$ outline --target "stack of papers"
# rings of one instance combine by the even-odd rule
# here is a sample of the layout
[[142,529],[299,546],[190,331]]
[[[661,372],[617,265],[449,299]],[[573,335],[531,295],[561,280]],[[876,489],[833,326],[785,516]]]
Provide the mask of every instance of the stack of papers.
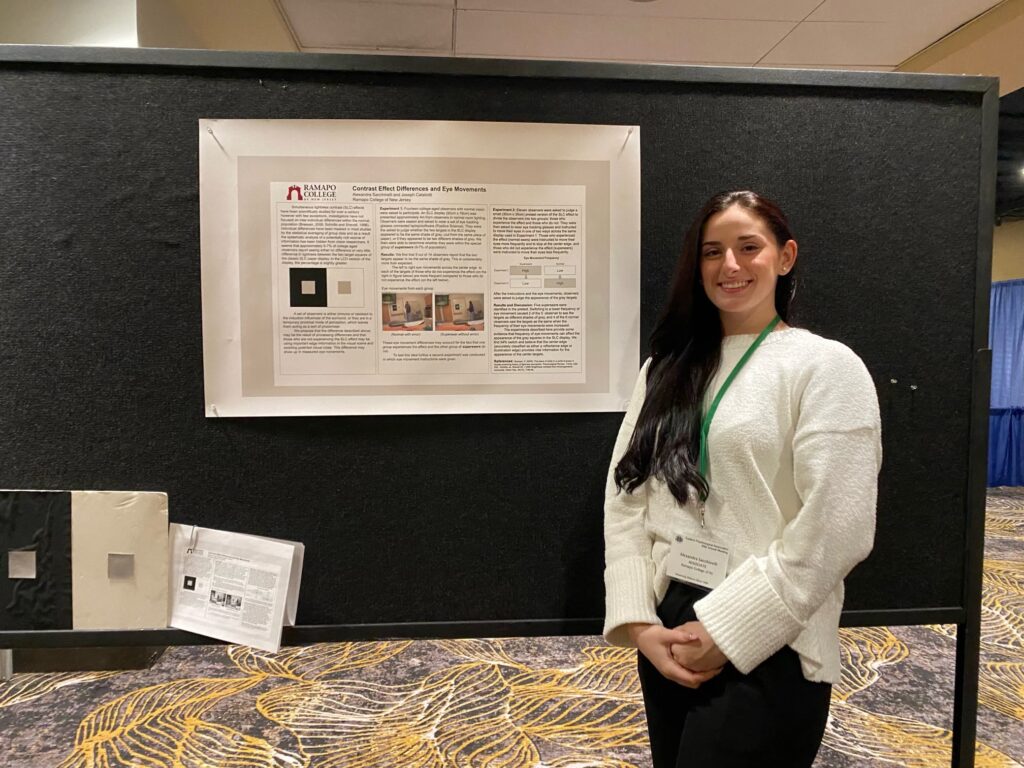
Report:
[[238,644],[246,645],[272,652],[279,651],[283,626],[295,623],[304,549],[301,543],[187,525],[171,524],[170,532],[170,626]]

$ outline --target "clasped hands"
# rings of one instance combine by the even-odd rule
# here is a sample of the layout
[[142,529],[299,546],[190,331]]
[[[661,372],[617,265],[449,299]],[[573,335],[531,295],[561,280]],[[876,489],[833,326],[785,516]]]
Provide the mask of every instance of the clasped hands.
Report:
[[689,688],[695,689],[721,672],[728,659],[718,648],[699,621],[691,621],[675,628],[668,628],[655,624],[633,624],[629,626],[630,636],[638,648],[664,677]]

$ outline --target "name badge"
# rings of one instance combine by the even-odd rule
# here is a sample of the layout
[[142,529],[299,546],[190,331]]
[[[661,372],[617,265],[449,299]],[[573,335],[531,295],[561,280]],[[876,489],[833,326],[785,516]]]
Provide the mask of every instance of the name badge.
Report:
[[690,536],[676,535],[670,551],[667,572],[669,578],[713,590],[725,579],[727,572],[729,549],[712,540]]

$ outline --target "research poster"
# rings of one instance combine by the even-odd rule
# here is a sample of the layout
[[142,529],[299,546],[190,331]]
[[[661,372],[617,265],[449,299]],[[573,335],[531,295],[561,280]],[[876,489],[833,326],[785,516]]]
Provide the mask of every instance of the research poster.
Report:
[[201,120],[199,125],[204,359],[207,416],[240,416],[577,411],[624,410],[639,366],[639,127],[625,126],[414,121],[307,120]]

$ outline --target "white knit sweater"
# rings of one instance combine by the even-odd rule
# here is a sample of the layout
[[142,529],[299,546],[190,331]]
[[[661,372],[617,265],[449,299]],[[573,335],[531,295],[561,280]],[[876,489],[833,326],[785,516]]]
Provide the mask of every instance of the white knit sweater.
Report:
[[[848,347],[801,329],[791,328],[770,333],[735,379],[721,401],[709,431],[710,491],[706,511],[707,531],[730,549],[727,578],[695,604],[696,615],[717,645],[739,671],[745,674],[787,644],[799,654],[806,679],[834,683],[840,680],[838,625],[844,597],[842,578],[870,552],[873,543],[878,473],[881,463],[880,419],[875,385],[862,362]],[[652,478],[631,494],[616,491],[613,471],[627,446],[644,399],[648,361],[641,372],[615,444],[606,490],[605,515],[606,565],[606,640],[617,645],[631,645],[625,625],[634,622],[661,624],[655,609],[668,589],[667,557],[674,534],[702,535],[694,492],[687,506],[679,505],[663,482]],[[756,335],[737,335],[723,339],[721,367],[708,392],[715,393]]]

